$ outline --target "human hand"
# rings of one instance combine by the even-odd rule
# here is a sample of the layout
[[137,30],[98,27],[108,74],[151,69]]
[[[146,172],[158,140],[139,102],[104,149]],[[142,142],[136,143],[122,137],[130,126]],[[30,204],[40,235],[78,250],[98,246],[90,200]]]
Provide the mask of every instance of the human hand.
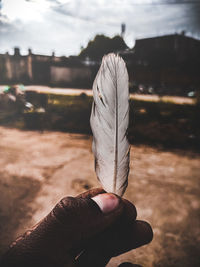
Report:
[[31,230],[27,231],[24,235],[16,240],[6,254],[2,258],[1,266],[11,267],[18,266],[23,267],[27,266],[31,267],[35,266],[40,267],[62,267],[66,266],[87,267],[102,267],[106,265],[112,257],[123,253],[149,243],[153,237],[153,233],[150,225],[143,221],[136,221],[136,209],[129,201],[111,194],[107,194],[101,189],[92,189],[74,198],[68,197],[61,200],[48,215]]

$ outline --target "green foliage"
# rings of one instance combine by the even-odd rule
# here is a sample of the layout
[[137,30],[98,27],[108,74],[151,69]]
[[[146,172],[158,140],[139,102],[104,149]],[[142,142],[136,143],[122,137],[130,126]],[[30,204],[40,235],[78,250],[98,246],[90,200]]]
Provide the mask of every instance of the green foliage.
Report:
[[[172,103],[131,100],[130,103],[130,122],[128,134],[130,142],[133,144],[144,144],[166,148],[192,149],[193,150],[200,151],[200,128],[199,124],[200,110],[196,105],[181,105]],[[91,134],[90,123],[89,124],[92,102],[92,98],[84,94],[77,96],[66,96],[49,94],[47,107],[45,113],[38,113],[34,112],[21,115],[24,117],[4,117],[4,121],[0,115],[0,124],[6,125],[10,127],[18,127],[22,128],[40,130],[53,130],[87,134]],[[22,118],[24,121],[24,126],[22,127]]]
[[131,143],[146,144],[154,146],[161,146],[165,148],[171,148],[192,149],[200,151],[200,127],[198,122],[199,120],[200,112],[195,105],[181,105],[173,103],[165,102],[160,102],[140,101],[132,100],[130,104],[130,115],[129,138]]
[[86,48],[82,50],[79,56],[83,58],[88,57],[93,60],[100,60],[103,56],[103,55],[113,52],[121,50],[126,50],[124,49],[128,48],[124,41],[122,37],[118,36],[116,36],[112,38],[107,37],[103,35],[96,35],[96,36],[93,40],[89,41],[89,42]]

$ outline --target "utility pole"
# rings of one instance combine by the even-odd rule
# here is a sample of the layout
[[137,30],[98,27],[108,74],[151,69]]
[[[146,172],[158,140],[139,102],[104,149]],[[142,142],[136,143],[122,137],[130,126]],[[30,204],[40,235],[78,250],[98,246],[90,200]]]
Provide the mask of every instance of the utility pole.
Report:
[[121,37],[124,38],[125,33],[126,29],[126,25],[127,24],[123,23],[121,25]]

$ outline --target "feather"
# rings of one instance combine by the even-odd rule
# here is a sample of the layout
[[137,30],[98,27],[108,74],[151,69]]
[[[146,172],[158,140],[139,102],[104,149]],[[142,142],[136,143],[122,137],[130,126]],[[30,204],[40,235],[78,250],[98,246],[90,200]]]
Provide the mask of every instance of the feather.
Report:
[[90,122],[93,134],[93,143],[92,148],[95,159],[95,169],[98,180],[100,181],[105,191],[114,193],[122,196],[125,191],[128,184],[129,164],[129,158],[130,146],[127,137],[127,131],[129,120],[129,100],[128,77],[126,66],[122,58],[114,54],[110,54],[104,56],[99,70],[93,84],[93,98],[94,98],[90,120]]

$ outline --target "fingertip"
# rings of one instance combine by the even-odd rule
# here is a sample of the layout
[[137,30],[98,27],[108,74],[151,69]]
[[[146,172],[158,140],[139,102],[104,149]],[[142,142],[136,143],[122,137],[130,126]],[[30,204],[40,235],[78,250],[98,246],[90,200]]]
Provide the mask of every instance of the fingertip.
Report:
[[141,244],[139,245],[144,245],[150,243],[153,239],[153,231],[151,226],[148,222],[144,221],[137,220],[136,223],[136,227],[137,235],[139,236],[139,240]]
[[99,207],[104,214],[106,214],[114,211],[119,208],[120,199],[115,195],[110,193],[106,193],[104,194],[100,194],[92,198],[92,199]]

